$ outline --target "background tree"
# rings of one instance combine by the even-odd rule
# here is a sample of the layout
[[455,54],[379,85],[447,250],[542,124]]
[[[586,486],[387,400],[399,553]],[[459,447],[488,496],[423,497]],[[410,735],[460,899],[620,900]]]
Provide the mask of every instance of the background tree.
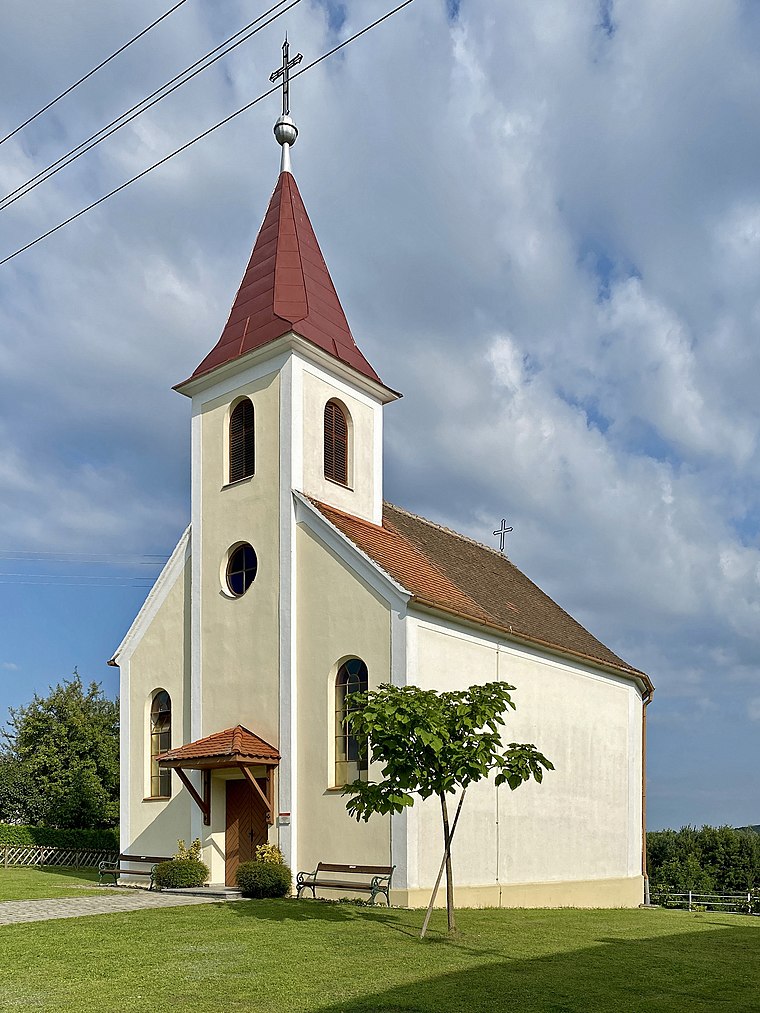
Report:
[[750,828],[713,827],[705,826],[699,828],[687,826],[678,830],[651,831],[647,833],[648,872],[652,889],[656,891],[677,892],[725,892],[729,893],[751,891],[760,887],[760,835]]
[[[352,797],[345,803],[350,814],[365,822],[371,815],[398,812],[413,804],[415,795],[424,799],[436,794],[440,802],[444,845],[444,857],[422,930],[424,936],[442,873],[445,866],[448,930],[455,930],[451,844],[468,786],[496,770],[495,785],[507,783],[512,790],[532,777],[541,783],[544,769],[553,769],[552,763],[531,744],[510,743],[506,749],[502,744],[500,726],[504,724],[504,712],[515,707],[510,695],[514,687],[502,682],[491,682],[461,691],[439,693],[412,686],[396,687],[388,684],[353,698],[346,720],[358,742],[368,742],[372,760],[383,764],[381,782],[354,781],[343,790]],[[447,796],[460,790],[461,794],[453,823],[449,822]]]
[[53,687],[45,698],[36,695],[28,705],[11,710],[7,728],[1,733],[3,742],[0,757],[0,820],[64,828],[99,828],[114,826],[118,821],[119,769],[119,702],[107,699],[98,684],[93,682],[86,689],[75,669],[73,678]]

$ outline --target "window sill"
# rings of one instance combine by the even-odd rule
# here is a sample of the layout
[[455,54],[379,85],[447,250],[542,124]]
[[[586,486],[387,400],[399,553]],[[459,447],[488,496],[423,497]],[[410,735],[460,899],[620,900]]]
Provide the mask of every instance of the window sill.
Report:
[[168,796],[151,796],[143,798],[142,802],[163,802],[170,801],[171,797],[170,795]]
[[252,475],[246,476],[233,482],[224,483],[221,488],[222,491],[235,487],[239,486],[252,481],[255,477],[255,473]]
[[347,490],[353,492],[354,488],[347,483],[344,483],[323,474],[324,479],[328,482],[339,487]]

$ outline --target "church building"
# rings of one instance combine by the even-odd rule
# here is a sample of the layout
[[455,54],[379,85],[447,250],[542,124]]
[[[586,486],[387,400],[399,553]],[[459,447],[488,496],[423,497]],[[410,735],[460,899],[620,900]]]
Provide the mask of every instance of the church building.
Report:
[[540,785],[530,781],[514,792],[487,779],[470,788],[453,845],[456,903],[463,906],[636,906],[644,900],[645,712],[653,690],[648,677],[615,655],[517,569],[504,554],[383,500],[383,413],[400,395],[379,377],[354,340],[291,170],[290,150],[298,134],[285,106],[274,131],[282,150],[281,171],[221,338],[188,379],[176,387],[192,404],[191,521],[111,662],[121,669],[121,851],[137,855],[171,855],[178,839],[200,839],[213,882],[234,885],[237,866],[265,841],[279,845],[295,874],[323,862],[395,866],[390,902],[413,907],[426,905],[444,850],[435,798],[395,815],[359,823],[348,815],[341,789],[349,781],[379,775],[343,722],[350,693],[385,683],[449,690],[498,679],[513,684],[517,709],[506,718],[504,741],[534,742],[555,766]]

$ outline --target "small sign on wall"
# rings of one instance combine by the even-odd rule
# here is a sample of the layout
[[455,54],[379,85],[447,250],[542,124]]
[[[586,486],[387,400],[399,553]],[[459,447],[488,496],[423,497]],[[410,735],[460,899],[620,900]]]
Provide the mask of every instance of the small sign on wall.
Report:
[[277,821],[277,826],[289,826],[291,823],[291,812],[282,812],[278,814]]

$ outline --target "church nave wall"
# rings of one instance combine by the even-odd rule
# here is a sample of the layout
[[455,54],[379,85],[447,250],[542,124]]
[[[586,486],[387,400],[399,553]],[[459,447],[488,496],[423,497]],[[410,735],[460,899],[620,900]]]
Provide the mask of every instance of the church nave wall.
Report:
[[[498,678],[516,687],[512,695],[517,709],[507,713],[503,741],[534,742],[555,765],[540,785],[530,781],[513,792],[505,785],[497,789],[489,779],[469,788],[453,847],[455,881],[461,887],[497,887],[507,892],[520,884],[621,883],[620,903],[642,900],[638,891],[641,869],[641,693],[633,682],[485,635],[471,634],[449,623],[420,620],[410,643],[415,645],[415,682],[424,688],[455,689]],[[439,804],[431,799],[409,812],[408,820],[418,822],[410,836],[409,887],[432,885],[442,854]]]

